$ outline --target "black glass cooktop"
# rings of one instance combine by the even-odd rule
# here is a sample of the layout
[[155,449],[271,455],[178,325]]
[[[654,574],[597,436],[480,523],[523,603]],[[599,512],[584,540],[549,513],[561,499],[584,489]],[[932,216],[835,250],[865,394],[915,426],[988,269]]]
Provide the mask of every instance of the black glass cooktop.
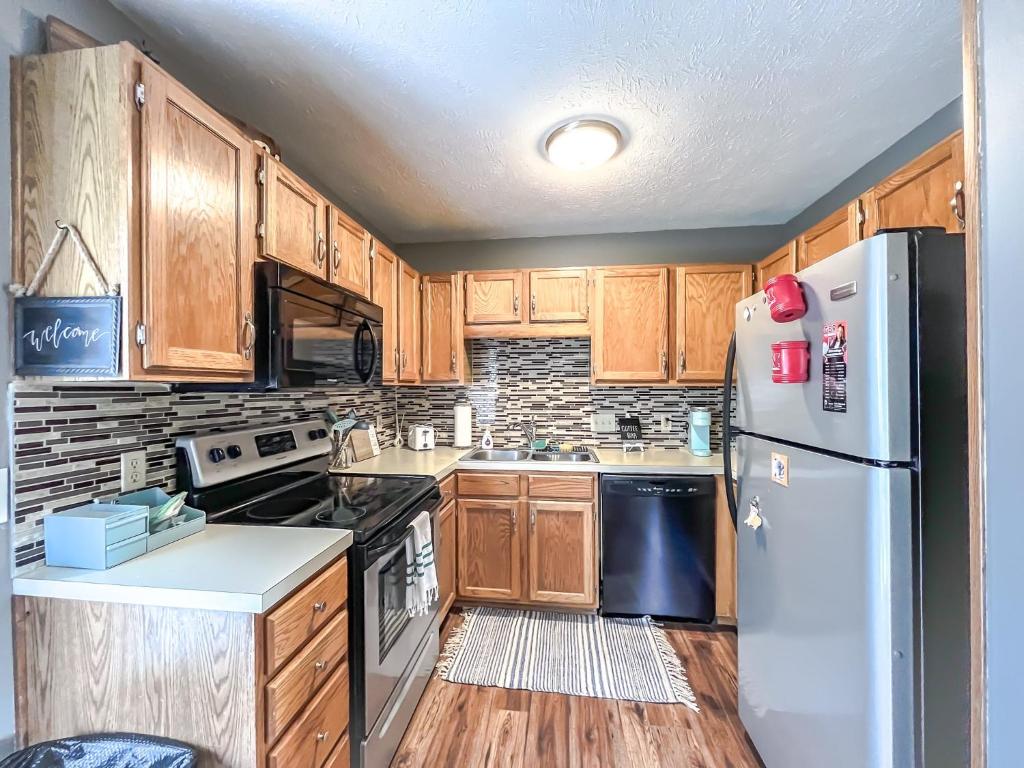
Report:
[[328,475],[325,460],[317,459],[265,475],[195,493],[190,502],[207,512],[209,522],[214,523],[346,528],[353,530],[356,541],[364,541],[427,493],[437,484],[432,476]]

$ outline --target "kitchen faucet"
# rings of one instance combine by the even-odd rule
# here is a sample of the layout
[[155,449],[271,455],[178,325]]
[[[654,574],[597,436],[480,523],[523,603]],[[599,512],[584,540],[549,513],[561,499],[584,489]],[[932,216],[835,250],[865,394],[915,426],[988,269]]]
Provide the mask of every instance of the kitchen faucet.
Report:
[[532,448],[534,442],[536,438],[536,424],[532,421],[525,420],[516,425],[521,429],[527,440],[528,447]]

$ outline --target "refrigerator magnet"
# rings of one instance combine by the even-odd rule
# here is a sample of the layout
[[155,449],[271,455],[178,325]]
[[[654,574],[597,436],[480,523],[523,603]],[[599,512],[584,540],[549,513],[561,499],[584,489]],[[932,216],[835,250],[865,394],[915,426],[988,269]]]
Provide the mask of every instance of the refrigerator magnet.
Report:
[[822,334],[822,407],[825,412],[846,413],[847,407],[848,321],[836,321],[824,324]]
[[771,452],[771,481],[785,487],[789,486],[788,461],[788,456],[780,453]]

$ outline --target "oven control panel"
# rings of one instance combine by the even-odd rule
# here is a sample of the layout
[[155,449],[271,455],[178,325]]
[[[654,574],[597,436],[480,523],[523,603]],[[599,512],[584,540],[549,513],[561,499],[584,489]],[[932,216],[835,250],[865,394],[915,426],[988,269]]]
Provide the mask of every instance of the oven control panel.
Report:
[[289,424],[231,430],[215,431],[203,434],[178,438],[175,445],[187,461],[192,488],[202,488],[245,477],[277,466],[328,454],[331,448],[330,429],[324,420],[305,420]]

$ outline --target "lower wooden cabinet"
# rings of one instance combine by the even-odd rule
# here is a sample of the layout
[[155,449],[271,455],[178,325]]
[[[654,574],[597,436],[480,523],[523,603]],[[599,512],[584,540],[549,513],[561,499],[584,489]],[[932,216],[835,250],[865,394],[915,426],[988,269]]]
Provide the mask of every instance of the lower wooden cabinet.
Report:
[[[591,474],[545,473],[523,473],[460,472],[458,476],[456,592],[459,598],[474,601],[590,608],[597,608],[597,531],[595,489],[596,476]],[[467,499],[461,495],[467,488],[479,496]],[[510,494],[519,498],[501,498]]]
[[437,574],[439,599],[439,616],[442,621],[449,611],[455,599],[456,589],[457,538],[456,523],[456,502],[452,500],[444,504],[439,514],[438,525],[438,540],[434,548]]

